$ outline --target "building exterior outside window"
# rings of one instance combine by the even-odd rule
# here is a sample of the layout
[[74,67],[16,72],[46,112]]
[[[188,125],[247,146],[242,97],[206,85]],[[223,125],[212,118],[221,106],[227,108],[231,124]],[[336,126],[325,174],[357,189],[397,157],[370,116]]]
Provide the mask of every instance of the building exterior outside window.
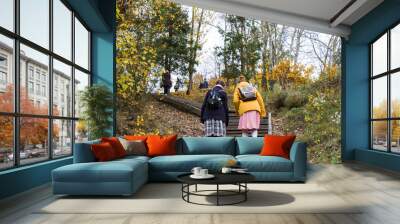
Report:
[[[14,17],[19,15],[17,29],[10,30],[9,27],[1,27],[10,31],[4,32],[0,28],[0,122],[4,131],[0,133],[0,170],[2,170],[52,159],[72,155],[74,141],[87,140],[85,125],[79,119],[80,112],[73,105],[79,105],[79,94],[86,86],[90,85],[90,33],[86,26],[76,17],[74,12],[60,0],[51,0],[52,4],[47,0],[37,0],[33,1],[20,1],[19,13],[12,12]],[[43,13],[36,15],[38,6]],[[32,132],[41,133],[33,137]],[[52,30],[48,27],[53,24]],[[53,47],[48,43],[53,42]],[[79,45],[74,47],[74,42]],[[15,83],[15,78],[20,81]],[[16,63],[15,58],[20,59]],[[9,32],[14,32],[11,36]],[[14,110],[19,107],[19,111]]]
[[28,83],[28,93],[31,95],[35,94],[34,93],[34,82],[30,81]]
[[7,72],[8,64],[7,55],[3,54],[0,54],[0,91],[5,91],[7,86],[8,80],[8,76]]

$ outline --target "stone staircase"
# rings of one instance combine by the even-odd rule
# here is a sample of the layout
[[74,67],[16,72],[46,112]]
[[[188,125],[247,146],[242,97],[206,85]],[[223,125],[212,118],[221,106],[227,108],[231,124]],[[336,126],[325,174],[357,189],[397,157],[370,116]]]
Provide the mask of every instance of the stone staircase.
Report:
[[[185,99],[178,97],[170,95],[153,95],[156,99],[164,103],[166,103],[184,112],[191,113],[195,115],[200,116],[200,110],[201,104]],[[227,127],[227,136],[242,136],[241,130],[238,130],[239,117],[232,109],[229,113],[229,123]],[[258,136],[261,137],[268,133],[268,127],[269,129],[268,121],[268,117],[261,119],[260,128],[258,131]]]

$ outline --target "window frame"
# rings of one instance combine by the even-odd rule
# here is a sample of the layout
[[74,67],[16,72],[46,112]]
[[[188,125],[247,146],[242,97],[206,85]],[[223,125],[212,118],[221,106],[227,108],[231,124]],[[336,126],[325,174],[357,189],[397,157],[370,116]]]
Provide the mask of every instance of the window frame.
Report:
[[[57,60],[71,67],[71,83],[75,83],[75,68],[89,76],[89,81],[88,85],[92,86],[92,79],[91,64],[92,66],[91,56],[92,42],[91,44],[92,31],[78,14],[72,8],[65,0],[58,0],[67,8],[71,11],[71,16],[70,20],[72,29],[70,34],[71,36],[71,58],[68,59],[54,52],[53,39],[53,23],[54,19],[53,14],[53,0],[49,0],[49,45],[48,49],[20,35],[20,0],[13,0],[14,19],[14,30],[12,31],[0,26],[0,34],[13,40],[14,47],[12,57],[13,57],[12,70],[11,68],[14,81],[14,87],[13,112],[0,112],[0,116],[5,117],[10,116],[13,120],[13,166],[10,167],[0,168],[0,172],[3,171],[45,162],[50,160],[68,157],[73,155],[75,139],[75,127],[76,123],[80,118],[75,116],[75,108],[72,107],[70,116],[59,116],[53,115],[53,59]],[[62,120],[71,121],[71,153],[68,155],[58,156],[54,158],[53,144],[48,144],[48,157],[40,161],[31,163],[21,164],[20,157],[20,119],[25,117],[32,118],[43,118],[47,119],[48,125],[48,130],[47,143],[53,143],[53,121],[58,120]],[[48,100],[48,113],[45,115],[21,113],[20,108],[20,57],[20,45],[22,44],[48,56],[49,61],[48,66],[48,81],[45,88],[46,88]],[[75,18],[81,23],[88,32],[88,63],[89,61],[88,70],[75,63],[75,27],[74,23]],[[75,101],[75,87],[71,84],[72,100],[71,104],[74,105]],[[36,70],[34,70],[34,76],[33,81],[36,80]],[[30,74],[26,73],[27,80],[30,80]],[[40,78],[39,83],[42,83]]]
[[[391,84],[392,76],[400,72],[400,67],[395,68],[391,69],[391,58],[392,54],[391,41],[391,32],[394,27],[400,26],[400,22],[398,21],[392,25],[374,39],[368,44],[369,50],[369,133],[369,140],[370,150],[384,152],[394,154],[400,154],[400,152],[396,152],[392,151],[392,121],[400,121],[400,117],[392,117],[392,101],[391,96],[392,86]],[[374,88],[373,85],[373,81],[382,77],[386,77],[387,95],[387,103],[386,107],[387,113],[385,118],[373,118],[373,92]],[[379,74],[373,75],[373,44],[386,34],[387,36],[387,64],[387,68],[385,72]],[[387,121],[387,130],[386,149],[385,151],[374,148],[373,123],[377,121]]]

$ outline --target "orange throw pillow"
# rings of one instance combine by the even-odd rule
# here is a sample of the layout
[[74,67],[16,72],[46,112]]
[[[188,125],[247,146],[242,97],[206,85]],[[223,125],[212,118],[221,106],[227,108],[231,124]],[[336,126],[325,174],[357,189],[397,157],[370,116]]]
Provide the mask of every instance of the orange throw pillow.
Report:
[[265,156],[278,156],[283,157],[289,159],[290,155],[290,150],[292,145],[295,140],[296,136],[294,135],[287,136],[283,136],[265,135],[264,138],[264,144],[262,149],[260,153],[260,155]]
[[117,158],[117,157],[113,148],[111,144],[107,142],[103,142],[98,144],[93,144],[91,145],[91,149],[97,161],[101,162],[113,160]]
[[124,139],[131,141],[135,141],[139,140],[142,141],[146,141],[146,140],[148,136],[140,136],[130,135],[126,135],[125,134]]
[[166,155],[175,155],[176,153],[176,145],[177,135],[159,136],[154,135],[156,136],[148,136],[146,141],[148,149],[148,156],[152,157]]
[[120,142],[118,138],[116,137],[103,137],[101,140],[101,142],[106,142],[110,143],[110,144],[114,150],[117,157],[118,158],[124,157],[126,156],[126,152],[123,146]]
[[148,149],[147,143],[146,141],[148,137],[148,136],[131,135],[125,135],[124,138],[125,139],[129,141],[139,141],[139,140],[144,142],[146,149]]

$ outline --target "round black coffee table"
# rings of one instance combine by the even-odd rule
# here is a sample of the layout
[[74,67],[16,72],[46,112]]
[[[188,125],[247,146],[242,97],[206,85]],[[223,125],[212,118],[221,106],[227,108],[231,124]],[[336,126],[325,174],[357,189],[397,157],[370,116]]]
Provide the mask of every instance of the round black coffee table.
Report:
[[[191,173],[188,174],[184,174],[177,177],[177,180],[182,183],[182,199],[189,203],[201,205],[215,205],[219,206],[228,205],[232,205],[244,202],[247,200],[247,193],[249,190],[246,184],[255,180],[254,176],[250,174],[236,173],[223,174],[221,173],[213,174],[215,177],[211,179],[194,179],[190,177]],[[197,203],[190,200],[190,196],[216,197],[216,204],[207,204]],[[221,203],[221,197],[231,197],[234,196],[240,196],[239,200],[229,203]],[[215,185],[217,189],[213,190],[198,190],[197,185]],[[234,185],[238,186],[238,190],[228,190],[220,189],[220,185]],[[195,190],[190,192],[190,186],[195,186]],[[205,194],[210,192],[215,192],[215,194]]]

